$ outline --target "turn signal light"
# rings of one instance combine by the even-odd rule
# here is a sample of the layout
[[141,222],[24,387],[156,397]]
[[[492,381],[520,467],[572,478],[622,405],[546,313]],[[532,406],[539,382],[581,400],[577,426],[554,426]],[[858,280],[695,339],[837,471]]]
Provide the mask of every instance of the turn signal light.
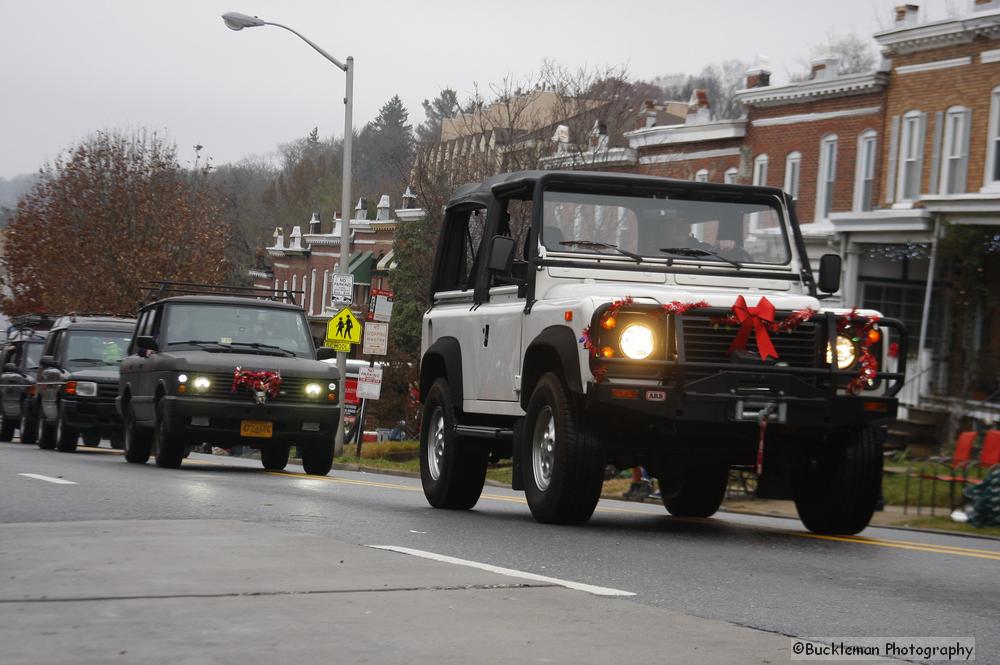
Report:
[[77,381],[67,381],[64,386],[64,390],[65,394],[70,395],[76,395]]
[[601,356],[605,358],[610,358],[614,356],[614,350],[611,346],[606,346],[601,349]]
[[879,330],[873,327],[867,334],[867,341],[872,344],[879,342],[881,338],[881,334]]
[[616,318],[613,316],[609,316],[602,319],[601,325],[604,329],[609,330],[613,329],[616,325]]

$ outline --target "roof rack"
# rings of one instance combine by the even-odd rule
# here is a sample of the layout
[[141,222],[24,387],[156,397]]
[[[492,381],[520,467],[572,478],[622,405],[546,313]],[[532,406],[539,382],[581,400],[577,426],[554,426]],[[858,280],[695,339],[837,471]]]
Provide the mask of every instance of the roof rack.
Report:
[[31,337],[43,338],[44,334],[51,329],[59,317],[48,314],[24,314],[11,317],[11,322],[5,332],[5,337],[9,340],[13,333],[19,333],[24,336]]
[[214,284],[154,280],[149,283],[143,305],[171,296],[182,295],[224,295],[280,301],[287,300],[298,306],[295,296],[299,294],[304,294],[304,290],[278,289],[274,288],[251,286],[233,286]]

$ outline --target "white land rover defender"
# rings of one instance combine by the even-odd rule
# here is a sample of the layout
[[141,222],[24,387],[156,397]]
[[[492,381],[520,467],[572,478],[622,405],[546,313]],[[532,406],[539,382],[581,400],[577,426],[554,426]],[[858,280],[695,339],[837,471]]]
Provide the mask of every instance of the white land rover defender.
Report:
[[[907,338],[901,323],[868,310],[823,309],[821,299],[839,288],[840,258],[824,255],[814,279],[789,197],[779,189],[679,181],[627,174],[546,171],[505,174],[459,189],[447,206],[431,281],[432,304],[423,319],[420,390],[424,408],[421,437],[421,478],[428,502],[438,508],[469,509],[478,502],[488,461],[512,457],[514,489],[524,489],[532,515],[540,522],[572,524],[587,522],[599,498],[606,463],[622,468],[642,465],[659,480],[665,507],[674,516],[708,517],[720,507],[731,468],[757,470],[759,495],[794,498],[802,522],[814,532],[850,534],[865,529],[879,500],[885,427],[894,420],[904,376]],[[885,372],[891,344],[897,367]]]

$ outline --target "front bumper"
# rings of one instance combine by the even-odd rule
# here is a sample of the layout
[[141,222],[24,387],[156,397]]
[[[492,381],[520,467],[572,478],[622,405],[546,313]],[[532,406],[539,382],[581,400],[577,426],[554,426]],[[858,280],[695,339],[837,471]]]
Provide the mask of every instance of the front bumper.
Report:
[[[332,442],[338,423],[338,407],[328,403],[286,403],[274,402],[259,406],[245,397],[239,400],[181,396],[166,396],[162,398],[163,416],[166,420],[168,430],[190,439],[189,443],[206,442],[223,444],[266,445],[270,443],[287,444],[303,444],[311,442]],[[272,423],[272,437],[247,437],[239,435],[242,420],[264,421]],[[313,429],[302,429],[308,422]],[[204,421],[208,424],[192,424]]]
[[61,401],[62,415],[67,425],[74,430],[87,431],[98,431],[106,433],[120,432],[121,426],[121,419],[116,409],[114,400],[110,398],[76,398],[64,397]]

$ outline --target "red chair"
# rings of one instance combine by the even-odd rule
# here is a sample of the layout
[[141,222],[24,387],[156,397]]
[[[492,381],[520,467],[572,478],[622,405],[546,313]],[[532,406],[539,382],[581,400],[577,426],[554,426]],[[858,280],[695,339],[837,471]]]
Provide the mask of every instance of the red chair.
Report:
[[923,463],[915,473],[908,467],[904,490],[904,514],[907,512],[910,480],[911,477],[917,477],[918,484],[917,515],[921,514],[924,481],[928,480],[931,485],[931,516],[935,514],[936,494],[936,483],[940,481],[950,483],[950,504],[953,511],[955,507],[955,484],[960,483],[964,485],[968,477],[968,469],[970,465],[975,463],[972,457],[975,443],[980,433],[974,431],[960,432],[956,441],[954,452],[950,457],[946,456],[933,457]]
[[990,468],[1000,463],[1000,430],[995,429],[985,432],[978,462],[978,466],[982,467],[988,472]]

